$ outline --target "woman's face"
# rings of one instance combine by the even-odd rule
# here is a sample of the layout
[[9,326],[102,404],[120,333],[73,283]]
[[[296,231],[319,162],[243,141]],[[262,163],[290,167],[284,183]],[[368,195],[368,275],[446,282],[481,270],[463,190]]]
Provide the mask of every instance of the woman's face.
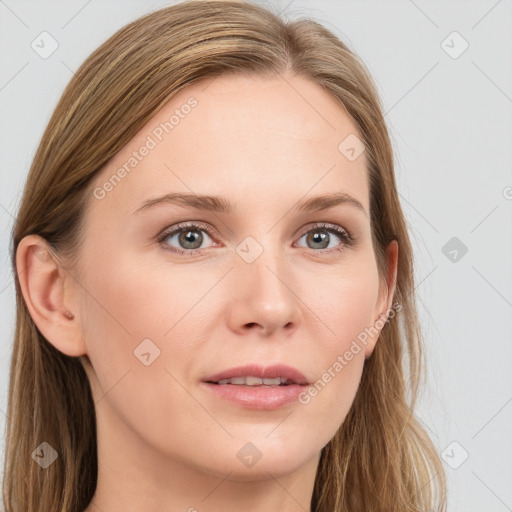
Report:
[[[357,391],[365,358],[371,354],[377,335],[358,342],[388,308],[391,294],[379,282],[370,226],[367,163],[351,119],[317,84],[298,77],[258,79],[226,75],[190,86],[178,93],[95,178],[85,218],[85,243],[76,269],[79,323],[87,357],[83,359],[95,395],[99,436],[120,444],[128,442],[135,453],[152,453],[210,473],[241,479],[288,473],[316,459],[345,419]],[[311,202],[315,197],[345,194],[351,201]],[[272,380],[253,388],[259,381],[243,376],[290,379],[281,387]],[[298,374],[317,389],[300,386]],[[231,375],[243,380],[213,383]]]

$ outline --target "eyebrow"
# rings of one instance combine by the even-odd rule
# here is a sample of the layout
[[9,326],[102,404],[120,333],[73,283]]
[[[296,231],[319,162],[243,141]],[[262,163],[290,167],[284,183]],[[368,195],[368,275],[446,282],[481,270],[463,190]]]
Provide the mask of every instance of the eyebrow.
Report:
[[[218,196],[176,193],[171,193],[144,201],[132,214],[137,214],[142,211],[157,205],[166,204],[175,204],[175,205],[220,213],[231,213],[235,206],[225,198]],[[329,209],[341,204],[351,205],[368,216],[366,210],[359,200],[347,193],[343,192],[338,192],[317,196],[300,202],[292,209],[298,212],[313,212]]]

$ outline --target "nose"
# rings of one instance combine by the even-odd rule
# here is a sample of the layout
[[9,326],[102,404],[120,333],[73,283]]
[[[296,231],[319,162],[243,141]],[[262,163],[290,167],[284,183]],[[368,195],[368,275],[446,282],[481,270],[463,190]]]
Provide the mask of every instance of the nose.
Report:
[[272,254],[266,249],[254,262],[248,263],[240,258],[235,262],[235,267],[231,273],[231,282],[228,322],[230,329],[238,334],[244,335],[256,333],[259,337],[282,336],[288,336],[297,329],[302,317],[301,307],[302,303],[294,286],[292,272],[281,254]]

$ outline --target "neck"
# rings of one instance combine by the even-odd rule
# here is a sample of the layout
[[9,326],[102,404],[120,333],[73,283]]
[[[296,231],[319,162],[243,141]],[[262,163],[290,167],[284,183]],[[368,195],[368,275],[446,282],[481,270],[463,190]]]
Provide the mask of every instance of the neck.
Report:
[[102,421],[101,413],[98,417],[98,477],[96,490],[92,500],[85,512],[172,512],[212,512],[220,510],[224,512],[238,512],[242,510],[250,512],[309,512],[320,454],[290,472],[278,474],[264,464],[257,463],[250,470],[239,471],[244,468],[234,454],[234,463],[221,468],[217,471],[205,469],[207,465],[199,467],[173,457],[149,445],[127,426],[119,421]]

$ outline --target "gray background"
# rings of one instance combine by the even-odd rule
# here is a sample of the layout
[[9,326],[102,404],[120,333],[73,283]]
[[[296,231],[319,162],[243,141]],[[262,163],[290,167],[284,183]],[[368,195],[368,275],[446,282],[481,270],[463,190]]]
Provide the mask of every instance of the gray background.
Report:
[[[291,18],[310,16],[326,25],[362,57],[375,78],[383,101],[395,151],[397,178],[416,253],[416,278],[429,365],[425,390],[417,412],[442,455],[448,476],[449,512],[512,512],[512,346],[510,334],[512,325],[512,229],[512,1],[344,1],[271,1],[265,4]],[[4,431],[9,367],[14,323],[14,288],[8,253],[10,231],[28,169],[49,116],[72,73],[95,48],[122,25],[147,12],[174,2],[110,1],[0,1],[0,305],[1,309],[0,368],[0,430]],[[53,54],[44,60],[30,46],[46,30],[60,45]]]

